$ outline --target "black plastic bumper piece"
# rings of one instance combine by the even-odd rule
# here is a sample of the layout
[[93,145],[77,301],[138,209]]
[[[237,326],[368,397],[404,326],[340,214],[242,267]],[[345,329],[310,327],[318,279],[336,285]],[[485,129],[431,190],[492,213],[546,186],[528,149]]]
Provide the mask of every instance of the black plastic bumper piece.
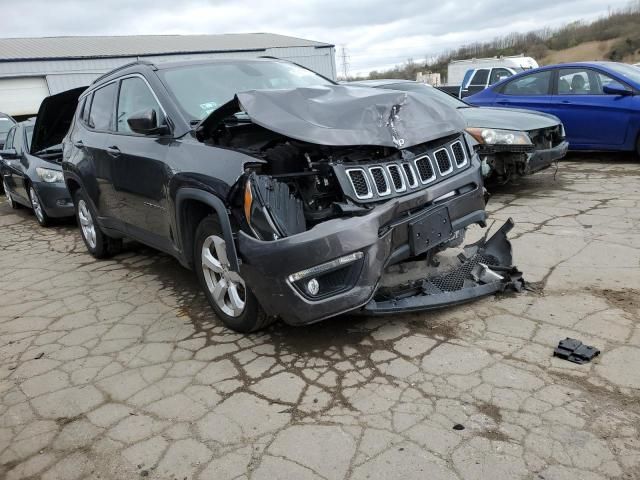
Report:
[[537,150],[528,155],[526,170],[527,174],[531,174],[549,167],[551,165],[555,162],[563,158],[567,153],[569,145],[568,141],[564,141],[552,148],[544,150]]
[[476,243],[465,248],[465,253],[458,257],[460,264],[451,270],[413,283],[391,288],[380,289],[373,298],[363,309],[364,314],[379,315],[439,309],[468,302],[475,299],[508,290],[521,291],[524,287],[523,274],[512,265],[512,249],[506,234],[513,228],[513,220],[509,219],[489,240],[483,239]]
[[584,345],[581,341],[567,337],[565,340],[560,341],[558,346],[554,351],[554,356],[564,359],[577,364],[583,364],[588,362],[600,354],[599,350],[592,346]]

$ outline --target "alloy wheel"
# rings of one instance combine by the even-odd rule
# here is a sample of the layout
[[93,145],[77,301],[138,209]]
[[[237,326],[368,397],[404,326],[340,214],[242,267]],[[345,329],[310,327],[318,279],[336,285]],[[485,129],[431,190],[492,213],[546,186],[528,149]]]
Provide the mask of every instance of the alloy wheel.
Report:
[[234,272],[229,269],[230,264],[227,257],[225,241],[221,238],[215,235],[211,235],[205,239],[202,247],[201,256],[202,268],[206,285],[214,300],[222,312],[232,317],[237,317],[241,315],[245,308],[246,300],[246,289],[244,281],[237,272]]
[[30,187],[29,193],[33,210],[39,222],[42,223],[44,222],[44,213],[43,208],[35,191],[33,187]]
[[87,204],[84,199],[80,199],[78,203],[78,216],[81,228],[82,233],[89,246],[93,249],[95,249],[97,244],[96,239],[96,234],[94,222],[91,214]]

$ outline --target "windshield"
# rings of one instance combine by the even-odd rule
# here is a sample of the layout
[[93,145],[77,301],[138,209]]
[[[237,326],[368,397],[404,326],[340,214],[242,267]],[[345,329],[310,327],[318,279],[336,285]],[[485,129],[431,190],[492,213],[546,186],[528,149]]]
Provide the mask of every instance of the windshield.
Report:
[[640,69],[634,66],[620,63],[615,63],[613,64],[608,64],[607,67],[627,79],[637,84],[640,84]]
[[438,89],[424,83],[412,82],[407,82],[405,83],[389,84],[384,86],[383,88],[397,90],[413,92],[424,96],[429,99],[436,99],[444,103],[453,108],[466,108],[471,106],[468,104]]
[[201,120],[219,107],[233,99],[236,93],[250,90],[273,89],[285,89],[333,84],[332,82],[309,70],[289,63],[277,61],[268,62],[258,61],[218,63],[192,65],[159,71],[160,76],[177,101],[180,107],[190,120]]

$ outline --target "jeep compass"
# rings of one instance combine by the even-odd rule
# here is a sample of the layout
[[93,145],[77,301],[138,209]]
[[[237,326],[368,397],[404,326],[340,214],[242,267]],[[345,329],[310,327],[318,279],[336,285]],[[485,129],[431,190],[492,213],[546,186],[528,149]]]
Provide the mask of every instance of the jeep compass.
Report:
[[230,328],[244,332],[258,330],[277,318],[294,325],[308,324],[347,312],[382,314],[439,308],[522,285],[520,274],[511,264],[511,247],[505,235],[513,224],[507,221],[494,235],[462,248],[466,226],[486,223],[485,200],[479,159],[468,146],[463,119],[448,104],[405,92],[339,85],[298,65],[274,59],[224,60],[153,64],[139,60],[100,77],[79,96],[73,123],[63,142],[63,178],[73,198],[82,237],[90,254],[100,259],[117,251],[123,238],[132,238],[176,257],[185,267],[194,269],[207,298],[218,317]]

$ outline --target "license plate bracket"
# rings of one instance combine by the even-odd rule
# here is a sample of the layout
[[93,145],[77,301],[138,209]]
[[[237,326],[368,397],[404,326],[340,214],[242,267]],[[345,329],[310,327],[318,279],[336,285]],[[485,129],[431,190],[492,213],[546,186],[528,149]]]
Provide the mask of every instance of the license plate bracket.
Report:
[[418,255],[427,251],[450,238],[452,233],[452,228],[449,213],[447,207],[441,207],[409,223],[409,242],[412,255]]

